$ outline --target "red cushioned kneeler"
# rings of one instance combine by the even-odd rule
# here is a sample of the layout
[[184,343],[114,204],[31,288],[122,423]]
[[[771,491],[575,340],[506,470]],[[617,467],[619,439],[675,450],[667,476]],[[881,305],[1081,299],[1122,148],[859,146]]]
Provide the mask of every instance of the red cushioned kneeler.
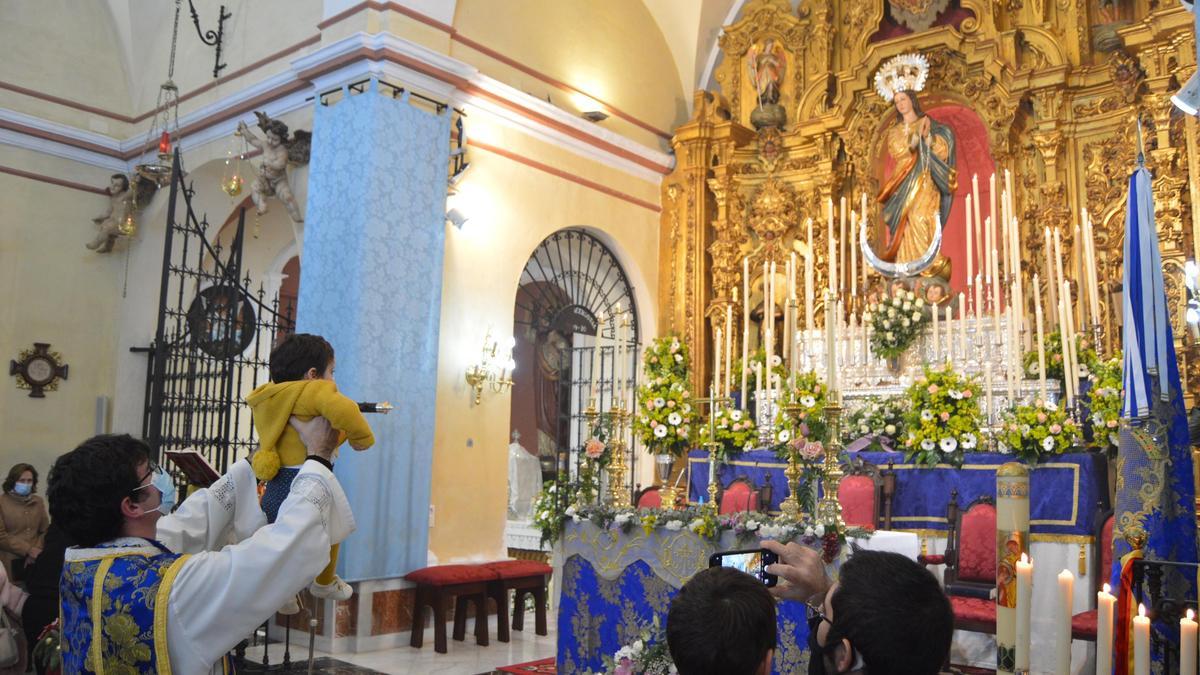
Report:
[[512,621],[512,629],[523,630],[525,595],[532,595],[535,602],[535,631],[537,635],[548,635],[546,609],[548,579],[552,571],[550,566],[542,562],[523,560],[507,560],[483,564],[490,570],[496,573],[498,578],[489,583],[487,596],[494,601],[496,609],[499,641],[508,642],[510,638],[508,621],[506,615],[508,592],[513,590]]
[[432,607],[435,636],[435,652],[447,653],[446,629],[445,624],[449,597],[456,597],[453,638],[457,641],[464,641],[467,603],[475,602],[475,635],[477,644],[484,646],[488,645],[487,615],[487,595],[489,584],[500,577],[497,572],[481,565],[444,565],[423,568],[406,574],[404,578],[418,585],[414,597],[413,618],[410,645],[419,649],[423,644],[424,622],[424,607]]

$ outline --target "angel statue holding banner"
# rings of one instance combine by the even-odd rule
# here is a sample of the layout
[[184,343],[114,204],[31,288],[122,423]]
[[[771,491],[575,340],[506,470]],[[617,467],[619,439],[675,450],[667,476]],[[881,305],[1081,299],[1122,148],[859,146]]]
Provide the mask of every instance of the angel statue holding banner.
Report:
[[916,94],[924,88],[929,68],[927,60],[921,54],[902,54],[883,64],[875,76],[876,91],[896,109],[896,123],[885,133],[884,148],[893,161],[891,174],[886,176],[877,200],[882,206],[882,219],[886,225],[884,248],[877,257],[883,261],[899,264],[922,261],[911,273],[921,272],[948,280],[950,275],[950,261],[936,253],[935,242],[940,246],[941,229],[948,221],[957,183],[955,164],[955,137],[952,129],[923,113]]

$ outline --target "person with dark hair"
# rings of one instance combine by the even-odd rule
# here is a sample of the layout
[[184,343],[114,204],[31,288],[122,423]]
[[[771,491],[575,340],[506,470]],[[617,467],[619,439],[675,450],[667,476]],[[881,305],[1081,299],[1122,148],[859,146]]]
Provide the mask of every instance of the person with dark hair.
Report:
[[24,582],[25,567],[32,564],[41,553],[44,537],[50,522],[45,503],[37,494],[38,472],[32,465],[20,462],[11,468],[3,484],[3,493],[0,497],[0,562],[10,580],[16,582]]
[[103,435],[89,439],[56,461],[50,473],[48,495],[54,524],[78,544],[66,550],[60,585],[62,672],[223,673],[228,651],[273,614],[274,610],[311,580],[324,563],[324,552],[356,529],[349,503],[332,472],[330,459],[340,438],[325,419],[291,422],[310,452],[273,524],[268,524],[258,502],[257,483],[249,461],[238,461],[210,487],[196,491],[169,516],[161,469],[150,461],[147,444],[128,435]]
[[680,675],[769,675],[776,643],[776,610],[774,600],[761,582],[752,576],[733,568],[713,567],[701,571],[689,580],[672,600],[667,617],[667,641],[672,658]]
[[939,672],[949,653],[953,631],[953,614],[950,603],[934,576],[918,563],[902,555],[891,552],[856,550],[840,568],[837,581],[830,583],[819,551],[794,543],[786,545],[766,540],[763,546],[779,555],[780,562],[768,567],[768,572],[779,576],[780,582],[771,592],[779,598],[802,601],[808,604],[810,674],[837,673],[868,673],[872,675],[934,675]]
[[72,543],[66,534],[55,522],[51,521],[44,540],[43,550],[31,566],[27,568],[26,587],[29,595],[21,611],[21,622],[29,649],[30,661],[34,663],[38,673],[45,672],[43,668],[32,659],[32,651],[45,627],[55,621],[59,615],[59,584],[66,550]]
[[[288,423],[292,415],[304,420],[322,416],[348,440],[355,450],[365,450],[374,444],[374,436],[357,403],[339,392],[334,381],[335,357],[333,347],[321,336],[301,333],[289,335],[271,352],[269,366],[271,381],[257,388],[246,397],[261,446],[253,457],[253,467],[259,480],[267,482],[261,503],[269,522],[274,522],[279,506],[286,498],[291,485],[305,459],[305,449],[298,436]],[[336,544],[329,552],[324,568],[308,589],[315,597],[347,600],[352,594],[352,588],[335,574],[338,551]],[[300,610],[294,598],[280,609],[281,613],[292,614]]]

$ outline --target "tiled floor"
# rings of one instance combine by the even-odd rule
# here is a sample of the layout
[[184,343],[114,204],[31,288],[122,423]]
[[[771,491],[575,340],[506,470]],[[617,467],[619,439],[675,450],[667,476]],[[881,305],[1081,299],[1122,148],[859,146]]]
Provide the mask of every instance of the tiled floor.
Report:
[[[424,648],[417,649],[406,646],[392,649],[354,654],[348,653],[335,655],[329,660],[320,660],[329,655],[319,651],[314,652],[314,672],[335,675],[368,675],[376,673],[447,675],[472,675],[491,673],[498,667],[527,662],[554,656],[556,648],[555,618],[552,614],[548,619],[549,633],[546,637],[534,634],[532,617],[527,617],[525,631],[511,631],[511,640],[508,644],[496,641],[495,616],[490,619],[489,646],[482,647],[475,644],[469,628],[466,641],[460,642],[449,640],[447,655],[434,652],[432,630],[427,628]],[[306,672],[308,654],[305,647],[294,645],[290,649],[293,665],[292,672]],[[272,645],[271,660],[276,663],[282,659],[282,645]],[[247,658],[252,661],[260,661],[260,648],[247,649]]]

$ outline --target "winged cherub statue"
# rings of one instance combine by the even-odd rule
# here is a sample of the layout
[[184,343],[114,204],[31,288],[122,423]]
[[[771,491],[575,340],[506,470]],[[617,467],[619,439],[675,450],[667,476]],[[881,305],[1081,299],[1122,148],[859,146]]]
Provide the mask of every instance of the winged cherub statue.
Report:
[[259,127],[263,133],[263,139],[256,136],[243,121],[238,123],[238,131],[250,145],[262,151],[262,160],[258,166],[257,175],[251,185],[251,197],[259,216],[268,211],[266,199],[274,195],[283,203],[293,222],[299,224],[305,222],[288,180],[287,167],[289,162],[299,164],[308,163],[311,141],[311,132],[297,130],[290,139],[288,126],[280,120],[274,119],[261,112],[256,112]]

